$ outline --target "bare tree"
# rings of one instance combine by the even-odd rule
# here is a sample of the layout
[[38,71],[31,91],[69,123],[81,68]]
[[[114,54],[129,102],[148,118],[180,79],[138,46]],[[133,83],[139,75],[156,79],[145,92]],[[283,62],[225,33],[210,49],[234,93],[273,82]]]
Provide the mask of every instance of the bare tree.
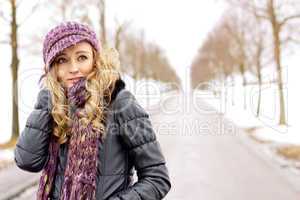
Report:
[[19,27],[25,23],[25,22],[36,9],[39,3],[39,0],[36,4],[32,9],[32,12],[25,18],[24,18],[22,22],[18,23],[17,20],[17,12],[19,3],[17,6],[16,0],[11,0],[7,1],[9,2],[11,10],[11,14],[10,19],[5,18],[2,11],[1,13],[0,11],[2,18],[9,22],[10,26],[10,31],[9,42],[11,50],[11,62],[10,67],[11,65],[12,79],[12,128],[11,126],[12,135],[10,141],[9,140],[7,144],[2,144],[2,146],[10,145],[14,145],[16,141],[19,136],[19,114],[18,107],[19,103],[18,90],[18,80],[19,62],[19,58],[18,51],[19,47],[18,36],[18,31]]
[[249,44],[246,39],[247,27],[247,22],[242,18],[238,18],[236,13],[232,12],[226,12],[226,16],[224,17],[225,21],[223,22],[224,24],[225,29],[229,35],[232,41],[231,48],[227,50],[231,53],[231,54],[235,64],[237,65],[237,68],[241,75],[243,80],[244,94],[244,109],[246,109],[246,92],[247,80],[245,75],[246,71],[250,68],[247,65],[247,54],[246,52]]
[[161,49],[158,45],[154,43],[150,43],[146,41],[142,32],[138,35],[131,33],[124,34],[123,38],[123,42],[119,49],[122,60],[121,70],[125,73],[127,73],[137,80],[150,78],[156,80],[167,83],[172,82],[178,84],[180,84],[179,78],[171,66],[168,60]]
[[118,52],[120,50],[120,46],[122,42],[122,34],[124,34],[127,28],[128,29],[129,27],[131,22],[124,22],[121,24],[115,20],[117,25],[117,26],[114,37],[115,44],[115,48]]
[[[215,27],[208,35],[201,48],[199,49],[198,54],[194,61],[192,65],[192,84],[194,88],[204,84],[200,83],[213,80],[219,80],[225,89],[225,104],[227,104],[227,99],[228,87],[227,87],[229,83],[228,78],[232,78],[232,74],[236,69],[236,64],[238,60],[237,52],[234,48],[235,41],[229,33],[227,29],[227,25],[225,20],[221,20]],[[202,74],[199,81],[199,75],[195,74],[196,68],[201,68],[201,71],[197,70],[201,75],[204,71],[204,74],[208,74],[208,76],[204,78]]]
[[262,89],[263,80],[262,79],[262,69],[263,65],[268,65],[269,59],[263,59],[263,54],[266,48],[265,47],[265,39],[266,32],[263,28],[263,26],[260,19],[259,18],[255,18],[252,24],[250,19],[249,18],[248,25],[250,29],[249,33],[251,44],[249,41],[249,46],[248,50],[250,58],[250,65],[253,65],[255,68],[255,72],[257,77],[258,83],[258,96],[257,103],[256,116],[258,117],[260,114],[261,105]]
[[100,26],[101,28],[100,33],[102,42],[105,46],[107,43],[107,39],[106,22],[106,4],[105,0],[99,0],[98,4],[99,8],[100,18]]
[[[285,107],[284,95],[283,90],[282,67],[282,48],[285,42],[294,42],[293,35],[295,31],[287,33],[285,31],[289,24],[300,20],[300,2],[297,0],[283,0],[279,1],[271,0],[256,1],[254,0],[250,1],[246,0],[228,0],[232,5],[236,6],[240,6],[251,13],[255,16],[269,23],[271,30],[272,34],[273,46],[273,53],[274,61],[276,65],[277,75],[277,82],[279,91],[280,111],[279,124],[286,124]],[[282,34],[285,33],[285,36]]]
[[13,120],[12,127],[12,138],[13,140],[18,138],[19,134],[19,122],[18,101],[18,70],[19,66],[18,47],[18,39],[17,35],[18,27],[16,14],[17,14],[16,0],[10,0],[11,8],[11,19],[12,17],[11,24],[11,32],[10,36],[12,56],[11,59],[12,82],[12,86],[13,104],[13,111],[12,122]]

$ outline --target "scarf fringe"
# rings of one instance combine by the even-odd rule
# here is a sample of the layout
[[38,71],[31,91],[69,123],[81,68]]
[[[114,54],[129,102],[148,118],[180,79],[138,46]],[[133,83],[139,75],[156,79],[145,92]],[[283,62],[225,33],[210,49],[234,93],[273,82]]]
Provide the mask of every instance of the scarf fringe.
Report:
[[37,195],[37,200],[41,200],[48,199],[53,181],[54,175],[56,169],[57,159],[55,159],[55,155],[57,155],[59,150],[59,146],[61,146],[55,140],[55,136],[52,135],[50,138],[49,150],[50,152],[50,157],[46,166],[42,173],[42,176],[40,177],[38,190]]

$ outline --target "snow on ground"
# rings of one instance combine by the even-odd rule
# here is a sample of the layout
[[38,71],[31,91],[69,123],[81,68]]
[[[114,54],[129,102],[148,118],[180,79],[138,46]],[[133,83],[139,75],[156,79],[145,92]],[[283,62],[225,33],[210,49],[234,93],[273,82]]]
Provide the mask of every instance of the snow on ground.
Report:
[[131,77],[125,74],[124,74],[120,77],[124,80],[126,84],[126,88],[133,93],[138,101],[144,108],[148,108],[157,104],[158,104],[163,94],[164,93],[170,89],[167,84],[157,81],[151,79],[147,80],[141,79],[143,80],[136,81]]
[[[262,127],[254,131],[255,136],[260,139],[264,141],[274,141],[272,142],[287,144],[300,145],[300,141],[299,128],[297,130],[294,128],[289,127],[287,133],[282,133],[282,134],[275,130],[271,128],[267,127]],[[286,127],[280,126],[278,126],[277,129],[284,128],[282,129],[286,129]]]
[[6,149],[4,150],[0,150],[0,170],[4,169],[14,163],[14,154],[13,149]]
[[[240,128],[256,128],[253,133],[258,139],[272,141],[279,143],[296,144],[300,145],[300,126],[298,118],[299,118],[299,100],[298,96],[299,90],[297,85],[296,85],[300,72],[297,61],[300,55],[300,53],[291,57],[284,66],[289,66],[284,68],[283,67],[284,90],[285,105],[286,109],[287,126],[279,126],[279,105],[277,85],[273,84],[265,84],[262,88],[261,113],[259,117],[256,116],[258,93],[258,85],[248,85],[245,90],[242,84],[242,80],[240,76],[236,75],[233,83],[231,79],[227,79],[227,86],[213,83],[209,86],[217,91],[217,95],[213,95],[212,91],[195,91],[194,94],[201,95],[210,92],[211,97],[205,101],[213,106],[217,110],[222,113],[228,118],[237,124]],[[264,81],[270,81],[276,79],[276,71],[271,67],[263,68],[263,77]],[[246,78],[249,80],[254,80],[249,73]]]
[[12,160],[14,157],[13,150],[11,149],[6,149],[4,150],[0,150],[0,161],[3,160]]

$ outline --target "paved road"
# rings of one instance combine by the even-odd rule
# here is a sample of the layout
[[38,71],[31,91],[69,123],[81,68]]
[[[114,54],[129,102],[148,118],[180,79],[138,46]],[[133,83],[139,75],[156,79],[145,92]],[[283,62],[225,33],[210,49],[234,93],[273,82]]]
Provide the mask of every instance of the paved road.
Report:
[[[300,177],[288,173],[263,153],[260,151],[259,146],[252,141],[232,123],[225,119],[206,104],[201,98],[193,100],[187,95],[180,94],[171,98],[165,97],[159,108],[159,112],[151,112],[151,118],[158,137],[167,160],[167,165],[169,169],[172,182],[172,189],[165,199],[170,200],[196,200],[200,199],[211,200],[300,200]],[[33,187],[14,200],[25,200],[34,199],[35,187]],[[17,177],[17,175],[12,175],[12,177]]]
[[[247,136],[232,123],[224,118],[199,98],[194,100],[186,95],[180,95],[161,105],[163,112],[158,115],[153,115],[152,120],[156,129],[164,151],[166,155],[173,186],[170,192],[167,196],[166,200],[196,200],[200,199],[211,200],[300,200],[300,178],[286,173],[280,166],[264,154],[258,150],[258,144],[253,143]],[[168,114],[169,111],[174,111],[174,114]]]
[[[40,175],[39,173],[31,173],[21,170],[16,166],[15,165],[11,167],[0,171],[0,200],[10,199],[15,196],[16,192],[23,191],[27,189],[28,187],[33,185],[37,182]],[[25,198],[24,200],[29,200]]]

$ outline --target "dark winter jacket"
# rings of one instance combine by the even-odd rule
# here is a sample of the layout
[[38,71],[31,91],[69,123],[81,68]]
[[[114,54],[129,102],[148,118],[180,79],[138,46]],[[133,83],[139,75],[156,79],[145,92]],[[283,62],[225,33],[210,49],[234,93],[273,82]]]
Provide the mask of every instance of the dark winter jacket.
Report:
[[[167,194],[170,189],[171,185],[165,159],[162,153],[160,145],[157,139],[147,112],[139,105],[132,93],[125,88],[125,83],[120,79],[116,82],[116,87],[112,95],[112,103],[108,112],[106,124],[107,136],[103,144],[99,141],[99,157],[100,163],[97,173],[97,183],[96,194],[97,200],[157,200],[161,199]],[[47,107],[47,101],[44,96],[46,92],[39,94],[37,103],[35,104],[34,109],[27,119],[26,125],[19,138],[15,150],[15,161],[18,167],[24,170],[32,172],[40,172],[46,164],[49,158],[48,148],[49,144],[49,136],[52,132],[53,124],[53,119]],[[66,144],[61,144],[59,152],[59,158],[54,183],[51,192],[52,199],[59,199],[59,195],[64,176],[68,147]],[[136,169],[138,181],[133,183],[133,169]]]

